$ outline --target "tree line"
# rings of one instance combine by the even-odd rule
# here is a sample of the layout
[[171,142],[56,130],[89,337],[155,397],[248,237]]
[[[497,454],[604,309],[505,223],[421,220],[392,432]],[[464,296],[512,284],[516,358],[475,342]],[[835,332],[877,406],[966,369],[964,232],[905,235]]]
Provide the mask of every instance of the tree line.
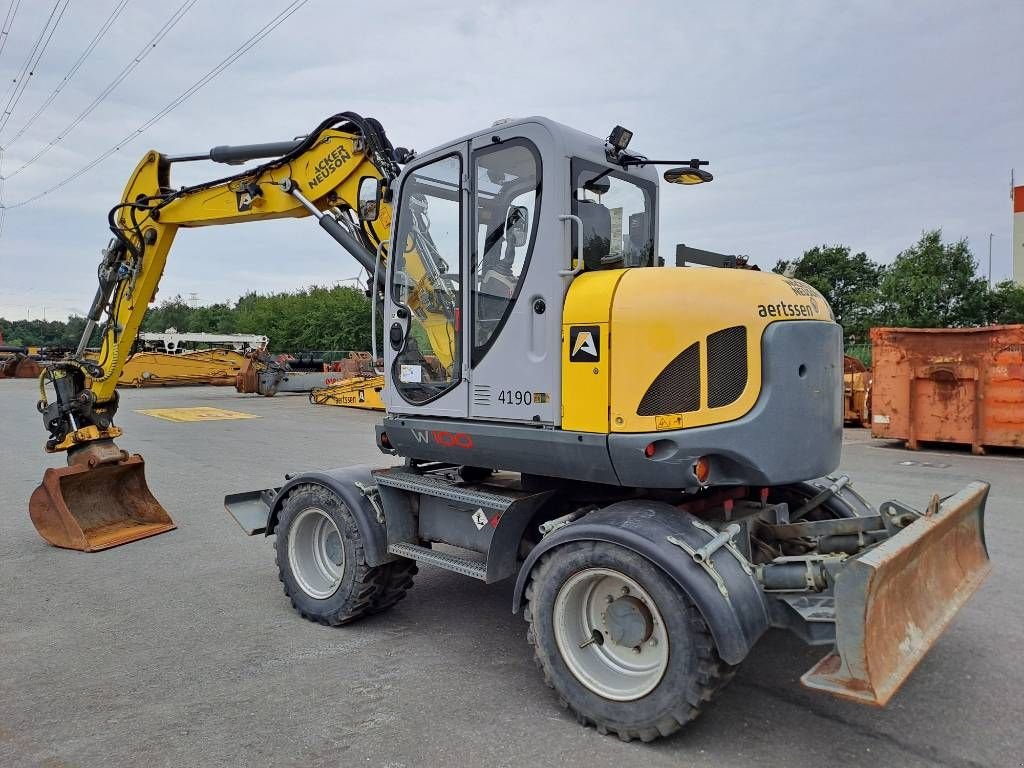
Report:
[[822,245],[809,249],[798,259],[778,261],[772,271],[800,279],[816,288],[830,303],[837,322],[842,325],[848,343],[864,343],[871,327],[961,327],[1000,324],[1024,323],[1024,288],[1011,281],[1000,282],[989,290],[987,278],[978,275],[978,265],[965,239],[954,242],[943,242],[941,230],[925,231],[916,243],[898,254],[892,264],[884,265],[872,261],[864,252],[855,253],[846,245]]
[[[850,344],[865,343],[870,326],[922,327],[955,327],[1024,322],[1024,288],[1008,280],[989,289],[985,278],[978,274],[978,265],[965,240],[944,243],[940,229],[924,232],[915,244],[898,254],[892,264],[882,265],[845,245],[817,245],[795,259],[778,261],[772,271],[794,277],[813,285],[829,302]],[[311,287],[266,295],[249,292],[234,304],[190,305],[178,295],[148,309],[142,328],[147,331],[163,331],[173,328],[183,332],[248,333],[268,335],[272,351],[335,350],[366,350],[370,340],[370,303],[364,292],[353,287]],[[84,319],[73,315],[66,322],[34,320],[0,321],[0,330],[7,344],[74,347],[84,327]]]
[[[252,292],[245,294],[233,304],[223,303],[194,307],[177,295],[149,308],[142,324],[142,331],[162,332],[172,329],[182,332],[234,333],[261,334],[269,337],[271,352],[317,350],[364,350],[369,347],[371,330],[370,301],[363,291],[349,286],[325,287],[315,286],[294,291],[263,295]],[[33,320],[10,321],[0,318],[0,330],[7,345],[75,347],[85,326],[84,318],[72,315],[66,322]],[[98,332],[92,343],[98,343]]]

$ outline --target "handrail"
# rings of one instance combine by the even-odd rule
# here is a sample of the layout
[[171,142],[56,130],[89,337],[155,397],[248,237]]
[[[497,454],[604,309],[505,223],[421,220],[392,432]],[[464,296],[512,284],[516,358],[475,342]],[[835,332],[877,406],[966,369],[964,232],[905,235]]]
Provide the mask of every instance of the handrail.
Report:
[[562,214],[558,216],[560,221],[572,221],[576,223],[579,229],[579,236],[577,244],[576,267],[565,270],[559,270],[558,275],[565,277],[573,277],[579,274],[584,268],[583,245],[583,224],[582,220],[579,216],[572,214]]
[[371,341],[372,355],[371,366],[376,370],[377,355],[376,336],[376,302],[378,279],[378,273],[382,252],[385,246],[389,244],[390,239],[384,239],[378,244],[374,266],[373,278],[371,288]]

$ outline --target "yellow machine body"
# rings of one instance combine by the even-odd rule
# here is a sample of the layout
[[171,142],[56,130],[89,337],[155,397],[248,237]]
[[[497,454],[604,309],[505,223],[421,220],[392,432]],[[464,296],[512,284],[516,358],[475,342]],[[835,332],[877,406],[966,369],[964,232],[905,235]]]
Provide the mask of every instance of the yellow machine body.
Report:
[[[786,320],[833,320],[831,310],[818,291],[799,281],[756,271],[703,268],[631,269],[584,273],[570,285],[563,313],[562,376],[562,429],[598,433],[643,433],[719,424],[739,419],[752,409],[761,391],[762,333],[771,323]],[[731,403],[715,404],[708,395],[709,341],[713,334],[739,328],[745,347],[746,384]],[[683,412],[642,415],[641,403],[657,377],[688,350],[699,368],[699,392],[694,392],[694,406]],[[596,326],[602,339],[603,358],[592,365],[571,364],[572,326]]]

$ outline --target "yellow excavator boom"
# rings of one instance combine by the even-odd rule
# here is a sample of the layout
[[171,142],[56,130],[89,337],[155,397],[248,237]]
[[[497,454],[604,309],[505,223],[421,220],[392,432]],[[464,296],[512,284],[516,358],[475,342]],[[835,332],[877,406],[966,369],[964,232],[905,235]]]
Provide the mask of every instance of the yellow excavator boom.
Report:
[[[216,147],[208,153],[175,157],[148,151],[129,178],[120,201],[107,217],[115,238],[104,252],[99,271],[100,283],[77,352],[47,369],[40,377],[40,409],[50,436],[45,450],[68,453],[68,468],[49,469],[30,502],[30,514],[39,532],[53,545],[84,550],[101,549],[174,528],[173,522],[146,487],[143,459],[120,450],[112,441],[122,433],[112,422],[117,408],[117,385],[149,304],[154,300],[172,244],[180,228],[236,224],[271,219],[312,217],[370,272],[382,276],[391,221],[390,186],[399,173],[396,153],[377,121],[346,112],[328,118],[302,139],[272,144]],[[226,177],[186,187],[172,188],[170,171],[175,163],[203,160],[233,164],[268,158],[265,162]],[[410,308],[428,317],[439,340],[447,338],[458,318],[425,291],[411,291]],[[414,285],[425,284],[430,265],[408,243],[405,251],[407,276]],[[97,359],[87,359],[84,350],[98,328],[102,346]],[[104,499],[102,516],[86,511],[98,499]],[[447,368],[457,363],[439,353],[439,364]]]

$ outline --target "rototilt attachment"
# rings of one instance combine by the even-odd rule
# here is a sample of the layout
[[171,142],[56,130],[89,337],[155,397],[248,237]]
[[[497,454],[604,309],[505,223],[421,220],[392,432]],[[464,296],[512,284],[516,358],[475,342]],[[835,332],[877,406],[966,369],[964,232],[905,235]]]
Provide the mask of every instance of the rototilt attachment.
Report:
[[[926,512],[890,538],[849,561],[837,574],[835,586],[836,649],[800,678],[803,685],[844,698],[884,707],[971,595],[981,586],[991,569],[984,536],[983,515],[989,484],[975,481],[941,503],[936,496]],[[898,517],[905,509],[893,501],[882,505],[882,516]]]
[[143,457],[120,450],[112,441],[98,441],[69,454],[69,467],[47,469],[42,482],[34,491],[29,502],[30,517],[39,534],[53,546],[89,552],[98,551],[173,530],[177,527],[149,489],[145,479]]

